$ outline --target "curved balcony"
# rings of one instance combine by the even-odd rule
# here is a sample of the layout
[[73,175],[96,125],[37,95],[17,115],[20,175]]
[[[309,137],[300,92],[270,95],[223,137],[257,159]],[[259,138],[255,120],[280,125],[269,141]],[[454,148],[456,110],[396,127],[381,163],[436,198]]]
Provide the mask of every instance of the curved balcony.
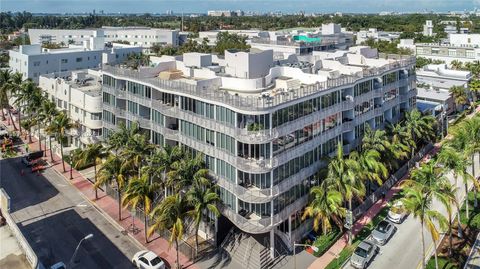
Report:
[[310,140],[306,142],[300,144],[284,151],[280,153],[276,156],[272,158],[272,166],[276,167],[291,160],[292,159],[302,155],[306,152],[313,149],[313,148],[317,147],[321,144],[326,142],[331,139],[342,134],[344,132],[340,124],[322,133]]
[[180,131],[167,128],[153,121],[152,120],[151,127],[152,125],[151,129],[156,132],[162,134],[165,139],[173,140],[177,141],[178,139],[179,132]]
[[235,212],[231,209],[225,206],[220,206],[220,209],[223,215],[225,216],[237,226],[237,227],[245,232],[255,234],[259,234],[268,232],[273,229],[282,222],[286,220],[292,213],[297,211],[303,208],[306,204],[308,199],[308,195],[307,195],[297,200],[293,203],[286,207],[277,214],[273,215],[273,217],[262,217],[256,216],[247,218]]
[[254,188],[246,188],[219,176],[217,176],[217,184],[221,187],[231,192],[238,198],[246,202],[253,203],[266,203],[273,200],[272,191],[270,188],[266,189]]

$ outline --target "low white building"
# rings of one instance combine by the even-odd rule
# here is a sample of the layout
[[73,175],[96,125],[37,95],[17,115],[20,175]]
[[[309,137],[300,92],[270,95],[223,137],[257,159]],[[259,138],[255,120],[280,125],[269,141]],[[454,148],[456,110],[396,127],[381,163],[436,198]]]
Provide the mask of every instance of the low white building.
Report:
[[100,140],[102,133],[102,103],[101,80],[101,71],[88,69],[54,74],[41,75],[39,79],[39,86],[56,105],[59,110],[65,110],[73,121],[80,125],[70,138],[71,146],[75,148],[83,148],[87,145],[96,142]]
[[175,46],[179,45],[179,30],[162,29],[145,27],[109,27],[105,26],[98,29],[29,29],[28,32],[31,44],[53,43],[74,44],[80,44],[84,41],[88,41],[90,37],[101,36],[105,37],[105,42],[122,41],[126,41],[130,43],[130,45],[140,46],[147,48],[154,44],[163,44]]
[[105,64],[117,64],[125,61],[130,54],[142,52],[142,48],[135,46],[114,43],[111,47],[105,45],[102,38],[90,38],[90,42],[84,41],[83,46],[71,46],[67,48],[55,49],[48,49],[42,48],[40,44],[30,45],[22,45],[17,49],[9,50],[9,67],[14,72],[20,72],[25,79],[30,78],[38,84],[40,75],[58,72],[63,72],[82,69],[94,68],[98,68]]
[[400,32],[389,32],[379,31],[375,28],[370,28],[367,30],[362,30],[356,33],[356,44],[361,44],[366,41],[370,39],[372,39],[376,41],[388,41],[390,42],[400,37]]
[[448,69],[445,64],[436,65],[428,65],[416,71],[418,92],[417,99],[419,102],[423,101],[433,103],[441,104],[449,115],[450,114],[455,111],[456,107],[454,101],[454,99],[449,92],[450,88],[457,86],[467,88],[469,83],[472,78],[472,74],[468,71],[464,71]]
[[432,20],[427,20],[423,27],[423,35],[426,36],[432,36],[434,35],[433,30],[433,24]]

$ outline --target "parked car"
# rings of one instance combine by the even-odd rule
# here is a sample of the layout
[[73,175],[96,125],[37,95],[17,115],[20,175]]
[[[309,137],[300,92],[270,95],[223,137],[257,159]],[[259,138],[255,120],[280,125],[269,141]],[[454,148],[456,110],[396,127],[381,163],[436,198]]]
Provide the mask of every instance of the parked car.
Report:
[[32,167],[30,166],[34,165],[39,158],[43,157],[43,151],[38,151],[30,153],[29,154],[25,156],[21,159],[22,163],[26,165],[28,167]]
[[379,247],[377,246],[372,242],[365,240],[364,240],[357,246],[352,255],[350,259],[350,262],[353,267],[361,269],[367,268],[368,264],[373,260],[374,256],[378,253],[379,249]]
[[51,266],[50,265],[50,269],[66,269],[66,265],[62,262],[59,262],[55,264]]
[[163,260],[154,253],[151,251],[141,251],[136,253],[132,259],[132,263],[133,263],[135,267],[145,269],[165,269],[165,264]]
[[393,234],[395,230],[395,226],[391,223],[389,221],[383,220],[377,226],[372,232],[371,234],[372,238],[377,244],[382,245],[386,244],[386,243]]
[[389,211],[387,217],[389,220],[393,222],[398,224],[402,223],[408,214],[406,209],[401,200],[397,200],[392,206]]

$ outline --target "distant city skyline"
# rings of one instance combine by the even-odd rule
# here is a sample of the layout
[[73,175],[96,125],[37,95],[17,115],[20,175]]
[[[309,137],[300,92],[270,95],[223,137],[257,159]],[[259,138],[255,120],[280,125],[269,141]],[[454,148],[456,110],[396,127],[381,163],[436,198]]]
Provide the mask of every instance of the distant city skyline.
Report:
[[155,0],[139,0],[133,1],[123,0],[5,0],[0,0],[0,11],[26,11],[34,13],[90,13],[95,9],[98,13],[101,9],[106,13],[164,13],[168,10],[178,13],[205,13],[209,10],[236,10],[266,12],[280,11],[284,13],[292,13],[302,10],[308,13],[330,13],[334,12],[359,13],[376,13],[384,11],[399,12],[421,12],[425,10],[439,12],[472,10],[476,7],[480,8],[480,0],[363,0],[360,5],[358,0],[199,0]]

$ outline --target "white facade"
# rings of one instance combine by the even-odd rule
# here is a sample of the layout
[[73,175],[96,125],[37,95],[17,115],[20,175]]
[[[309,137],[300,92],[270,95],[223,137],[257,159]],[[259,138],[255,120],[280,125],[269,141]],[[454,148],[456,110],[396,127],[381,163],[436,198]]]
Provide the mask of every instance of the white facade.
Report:
[[428,65],[416,71],[418,91],[417,99],[422,101],[433,102],[443,105],[447,114],[452,113],[455,109],[454,99],[449,92],[450,88],[455,86],[467,88],[469,83],[472,78],[472,74],[468,71],[464,71],[448,69],[444,63],[439,65]]
[[428,58],[434,60],[439,60],[443,61],[449,65],[454,60],[462,62],[472,62],[480,60],[480,34],[450,34],[449,37],[448,42],[442,43],[436,43],[432,44],[420,43],[415,44],[415,52],[417,56]]
[[[274,248],[275,232],[289,246],[308,231],[307,223],[292,219],[299,214],[308,202],[309,189],[318,183],[313,177],[321,166],[321,159],[335,153],[338,142],[343,142],[345,151],[349,152],[359,145],[366,124],[374,128],[383,128],[386,121],[393,123],[400,119],[402,113],[414,107],[416,95],[414,57],[379,57],[370,49],[362,47],[346,50],[339,60],[328,56],[308,63],[298,62],[290,66],[276,65],[266,68],[272,57],[271,50],[263,53],[225,52],[225,59],[212,57],[213,66],[201,67],[189,67],[180,58],[170,57],[159,59],[156,66],[135,71],[117,67],[107,66],[103,68],[104,120],[104,136],[123,123],[138,122],[141,128],[149,131],[153,143],[164,145],[181,145],[204,154],[206,162],[219,187],[219,193],[222,200],[222,214],[241,230],[253,234],[270,233],[270,245]],[[248,62],[266,65],[259,69]],[[292,226],[293,221],[298,221],[296,226]]]
[[273,50],[266,50],[264,51],[256,50],[253,52],[245,52],[241,51],[237,52],[233,51],[225,51],[225,61],[227,64],[225,67],[225,73],[234,77],[249,79],[254,79],[266,76],[273,65]]
[[368,39],[372,39],[376,41],[388,41],[390,42],[394,40],[399,38],[400,34],[399,32],[389,32],[379,31],[375,28],[371,28],[367,30],[362,30],[356,33],[356,44],[360,44],[368,40]]
[[84,41],[89,40],[90,37],[99,36],[98,32],[102,32],[106,42],[111,42],[120,40],[130,42],[130,45],[140,46],[147,48],[154,44],[166,44],[176,46],[180,45],[178,40],[179,32],[178,30],[161,29],[144,27],[103,27],[99,29],[49,29],[29,29],[28,33],[30,37],[31,44],[41,44],[47,42],[60,44],[59,43],[69,44],[72,40],[75,44],[80,44]]
[[9,51],[9,67],[14,72],[20,72],[25,79],[30,78],[38,83],[40,75],[58,72],[63,72],[75,70],[94,68],[99,68],[104,64],[117,64],[126,60],[129,54],[134,53],[140,53],[143,48],[126,45],[119,45],[115,44],[112,48],[103,48],[103,43],[100,49],[99,45],[95,38],[91,38],[90,42],[85,41],[83,46],[72,46],[68,48],[56,49],[42,49],[40,44],[30,45],[21,45],[18,49]]
[[423,27],[423,35],[426,36],[433,36],[433,22],[431,20],[427,20]]
[[59,77],[53,74],[41,75],[39,79],[39,86],[57,106],[58,110],[65,110],[72,120],[80,124],[72,139],[72,146],[76,148],[82,148],[91,143],[97,142],[101,139],[102,129],[102,106],[101,83],[101,72],[92,70],[81,70],[77,71],[59,73]]

